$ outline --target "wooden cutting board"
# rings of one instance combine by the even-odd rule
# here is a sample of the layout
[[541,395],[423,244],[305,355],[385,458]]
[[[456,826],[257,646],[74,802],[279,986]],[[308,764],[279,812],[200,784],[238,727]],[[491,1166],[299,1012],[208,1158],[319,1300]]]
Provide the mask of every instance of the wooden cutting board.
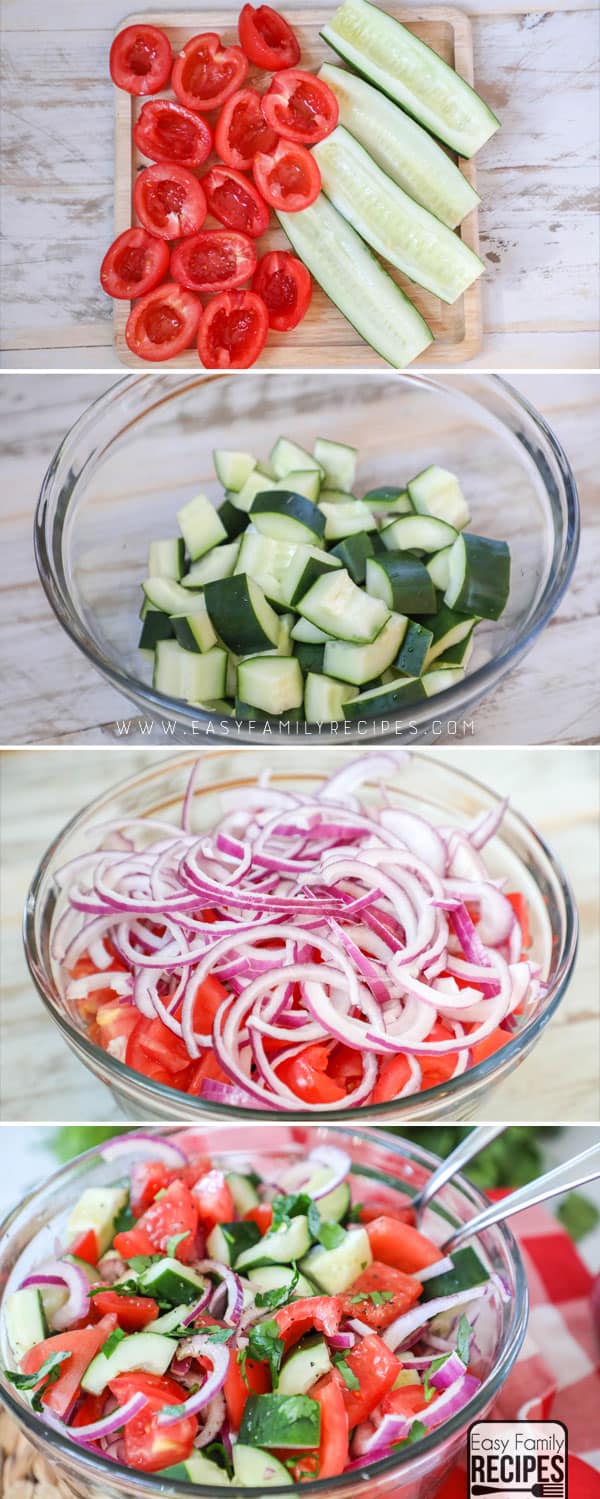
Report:
[[[380,368],[384,362],[361,338],[316,284],[312,302],[304,321],[288,335],[271,332],[259,363],[264,368]],[[435,337],[435,343],[426,350],[418,362],[439,366],[465,363],[480,349],[482,340],[482,302],[481,279],[450,307],[415,285],[395,269],[388,267],[393,277],[422,313]],[[471,25],[464,13],[448,7],[432,7],[425,11],[408,10],[388,2],[385,9],[428,44],[472,86],[474,80]],[[132,199],[134,181],[140,169],[149,164],[133,144],[132,128],[144,102],[115,88],[115,234],[125,231],[134,221]],[[217,31],[226,45],[237,42],[237,10],[206,11],[202,9],[165,14],[159,11],[127,17],[122,26],[146,21],[165,30],[176,54],[190,37],[203,31]],[[318,20],[313,10],[286,10],[286,16],[296,32],[302,49],[301,67],[315,72],[325,60],[343,65],[318,33],[326,13]],[[114,342],[121,361],[134,368],[149,368],[148,364],[131,354],[124,340],[130,303],[114,302]],[[464,242],[478,254],[478,216],[476,208],[463,222],[459,231]],[[281,229],[275,224],[260,240],[259,253],[289,246]],[[196,368],[199,360],[194,346],[168,364],[170,369]],[[265,75],[251,68],[247,82],[264,89]],[[462,172],[475,185],[474,162],[460,162]],[[220,227],[209,217],[207,226]],[[170,90],[164,97],[175,97]]]

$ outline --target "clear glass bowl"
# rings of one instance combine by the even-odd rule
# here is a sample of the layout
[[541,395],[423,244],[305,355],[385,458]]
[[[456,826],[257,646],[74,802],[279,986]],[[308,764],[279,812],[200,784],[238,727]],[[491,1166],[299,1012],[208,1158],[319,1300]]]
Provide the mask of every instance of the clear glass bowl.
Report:
[[[465,1448],[467,1428],[472,1421],[484,1418],[498,1395],[519,1352],[526,1331],[528,1300],[524,1268],[514,1236],[506,1226],[499,1224],[479,1238],[492,1270],[501,1276],[511,1294],[508,1300],[485,1303],[477,1321],[477,1373],[484,1382],[469,1405],[414,1447],[348,1476],[301,1485],[308,1499],[356,1499],[368,1482],[372,1499],[429,1499]],[[357,1199],[364,1203],[383,1197],[381,1181],[359,1173],[362,1167],[388,1176],[383,1192],[419,1188],[440,1162],[421,1146],[387,1136],[381,1131],[345,1131],[271,1125],[266,1128],[249,1127],[241,1149],[237,1132],[230,1127],[203,1130],[200,1149],[232,1171],[247,1164],[272,1179],[283,1156],[301,1158],[319,1142],[342,1145],[359,1171],[352,1179]],[[0,1284],[3,1296],[16,1289],[26,1274],[54,1252],[55,1239],[60,1236],[74,1200],[84,1187],[105,1185],[125,1175],[131,1162],[125,1157],[109,1165],[96,1148],[72,1162],[26,1198],[0,1226]],[[69,1494],[81,1499],[190,1499],[191,1486],[138,1473],[92,1456],[50,1428],[28,1408],[1,1373],[0,1394],[12,1416],[48,1462],[54,1465]],[[486,1204],[479,1191],[459,1175],[437,1195],[436,1201],[455,1225],[471,1219]],[[429,1210],[423,1228],[440,1243],[450,1230],[446,1221],[442,1227],[435,1211]],[[2,1367],[11,1367],[12,1361],[0,1305]],[[194,1484],[193,1492],[208,1499],[216,1491]],[[249,1492],[257,1499],[260,1490],[233,1490],[240,1498]],[[282,1497],[290,1490],[276,1489]]]
[[[200,489],[219,502],[221,491],[214,478],[212,449],[222,447],[249,448],[265,458],[279,433],[311,446],[317,434],[359,446],[361,492],[380,483],[400,483],[433,462],[458,471],[472,509],[474,531],[509,542],[513,561],[510,600],[500,621],[479,626],[466,680],[439,696],[372,725],[372,736],[424,733],[442,714],[457,722],[517,664],[556,610],[575,565],[579,534],[579,509],[574,477],[562,448],[542,417],[513,389],[499,378],[472,374],[438,380],[415,373],[275,373],[213,377],[149,373],[121,380],[85,412],[58,448],[44,481],[35,518],[36,555],[42,583],[60,622],[90,662],[146,716],[172,719],[175,741],[189,740],[194,727],[242,743],[258,743],[261,732],[164,696],[152,688],[150,666],[137,650],[141,593],[151,538],[176,534],[176,510]],[[302,724],[290,732],[325,740],[325,731]],[[343,730],[346,741],[366,736],[350,721]]]
[[[73,857],[95,846],[89,832],[95,825],[130,815],[179,822],[186,785],[197,754],[149,755],[147,769],[97,799],[72,820],[48,850],[33,880],[25,908],[24,940],[30,972],[49,1013],[80,1060],[110,1088],[128,1119],[190,1121],[210,1119],[265,1120],[265,1111],[210,1103],[171,1089],[138,1074],[89,1040],[78,1018],[63,1001],[51,953],[51,936],[64,907],[64,895],[58,894],[54,873]],[[508,876],[508,888],[523,891],[529,903],[532,938],[531,956],[541,967],[548,988],[529,1018],[498,1053],[453,1080],[403,1100],[337,1112],[293,1111],[301,1122],[361,1120],[376,1123],[468,1118],[495,1086],[527,1056],[559,1004],[569,981],[577,949],[577,913],[569,881],[547,846],[519,813],[508,809],[499,834],[487,847],[487,862],[495,877]],[[420,810],[433,821],[462,825],[499,804],[498,795],[465,773],[452,769],[435,750],[407,753],[404,764],[386,783],[391,802]],[[254,785],[267,763],[263,750],[216,750],[203,753],[194,800],[194,828],[212,827],[220,820],[222,792]],[[348,751],[307,748],[282,748],[270,756],[272,785],[313,792],[327,774],[348,759]]]

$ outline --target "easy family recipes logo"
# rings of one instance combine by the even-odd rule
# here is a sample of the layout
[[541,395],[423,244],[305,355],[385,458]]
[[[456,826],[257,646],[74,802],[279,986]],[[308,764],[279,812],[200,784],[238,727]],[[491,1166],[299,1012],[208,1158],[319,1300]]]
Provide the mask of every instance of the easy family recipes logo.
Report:
[[468,1463],[469,1499],[481,1499],[485,1496],[497,1495],[509,1499],[519,1496],[531,1496],[535,1499],[568,1499],[567,1467],[568,1436],[566,1427],[560,1421],[482,1421],[470,1426],[468,1441]]

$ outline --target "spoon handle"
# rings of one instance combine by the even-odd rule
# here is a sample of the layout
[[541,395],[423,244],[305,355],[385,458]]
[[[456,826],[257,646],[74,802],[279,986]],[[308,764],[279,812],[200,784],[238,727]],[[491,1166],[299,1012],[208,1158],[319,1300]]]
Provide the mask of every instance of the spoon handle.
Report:
[[425,1208],[436,1194],[455,1174],[460,1168],[471,1160],[504,1129],[504,1124],[477,1126],[462,1140],[432,1174],[427,1182],[411,1203],[416,1213],[418,1221]]
[[442,1247],[444,1254],[449,1254],[466,1240],[510,1216],[569,1190],[574,1189],[600,1177],[600,1142],[558,1166],[490,1206],[453,1232]]

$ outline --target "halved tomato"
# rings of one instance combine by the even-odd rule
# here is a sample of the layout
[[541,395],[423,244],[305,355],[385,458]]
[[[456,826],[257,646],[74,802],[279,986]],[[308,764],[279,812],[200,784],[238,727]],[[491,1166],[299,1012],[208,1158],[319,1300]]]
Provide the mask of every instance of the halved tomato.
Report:
[[265,345],[268,332],[268,315],[264,302],[252,291],[234,291],[221,293],[213,299],[202,315],[198,335],[198,351],[205,368],[223,369],[234,368],[247,368],[255,362]]
[[172,162],[160,162],[142,170],[136,180],[134,188],[134,206],[136,214],[146,229],[164,239],[171,240],[197,233],[204,222],[207,212],[206,197],[200,181],[186,168]]
[[125,28],[115,37],[110,50],[110,73],[114,83],[130,94],[136,96],[156,93],[165,88],[169,80],[173,60],[170,42],[164,33],[159,28],[145,24],[136,24]]
[[262,101],[263,113],[269,125],[283,138],[293,142],[314,145],[329,135],[338,123],[339,109],[337,98],[328,85],[311,73],[291,68],[275,74]]
[[301,51],[299,43],[291,27],[282,15],[267,5],[260,5],[255,9],[249,4],[244,4],[238,22],[238,32],[243,51],[252,63],[267,71],[296,66],[300,59]]
[[[296,327],[305,315],[312,297],[312,280],[310,274],[301,261],[287,251],[273,251],[262,257],[258,263],[251,288],[261,296],[267,308],[270,328],[279,331],[287,331]],[[359,1081],[362,1071],[360,1055],[353,1054],[357,1077]],[[330,1067],[330,1076],[336,1076]]]
[[167,271],[169,262],[169,250],[165,242],[141,227],[128,229],[116,238],[106,253],[101,266],[100,277],[101,284],[107,295],[119,300],[131,300],[152,290],[162,281]]
[[261,96],[255,89],[249,88],[235,92],[222,108],[216,128],[215,137],[216,150],[224,163],[240,170],[249,169],[257,151],[271,151],[277,143],[277,136],[267,123],[263,114]]
[[143,106],[133,131],[134,139],[141,153],[153,161],[172,161],[190,169],[202,166],[210,154],[213,142],[212,130],[203,118],[177,102],[165,99],[147,101]]
[[136,302],[133,307],[126,325],[125,336],[128,348],[137,356],[151,362],[165,361],[179,354],[192,343],[197,333],[202,309],[198,296],[181,288],[175,282],[167,282]]
[[257,257],[254,243],[248,236],[236,231],[222,229],[204,231],[183,241],[173,249],[171,260],[171,275],[180,285],[197,292],[217,292],[233,289],[251,278],[255,269]]
[[256,239],[265,232],[269,222],[269,210],[252,181],[236,169],[226,166],[213,166],[201,181],[207,199],[209,211],[225,226],[245,233]]
[[191,109],[205,111],[220,107],[242,84],[248,73],[248,62],[242,50],[238,46],[223,47],[219,36],[215,33],[202,33],[190,39],[179,54],[173,67],[172,84],[175,93],[182,104]]
[[271,153],[258,153],[254,159],[253,172],[256,183],[265,202],[272,207],[288,212],[298,212],[310,206],[318,197],[321,186],[321,177],[317,162],[305,146],[281,139]]

